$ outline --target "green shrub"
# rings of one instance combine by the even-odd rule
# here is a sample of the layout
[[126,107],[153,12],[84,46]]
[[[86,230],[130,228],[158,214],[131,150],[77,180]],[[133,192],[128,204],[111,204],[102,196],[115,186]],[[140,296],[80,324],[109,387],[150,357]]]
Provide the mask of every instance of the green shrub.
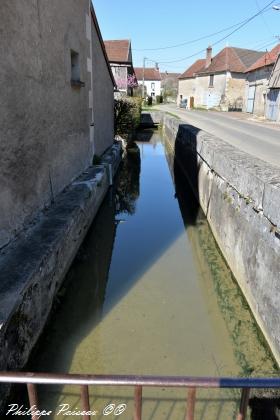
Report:
[[159,104],[163,103],[163,96],[161,95],[157,95],[156,98],[156,103]]
[[126,139],[128,139],[138,127],[140,123],[142,104],[142,98],[129,97],[131,98],[126,98],[115,100],[114,104],[115,130],[115,135],[119,135]]
[[152,106],[153,102],[153,100],[152,96],[148,96],[146,101],[146,105],[151,106]]

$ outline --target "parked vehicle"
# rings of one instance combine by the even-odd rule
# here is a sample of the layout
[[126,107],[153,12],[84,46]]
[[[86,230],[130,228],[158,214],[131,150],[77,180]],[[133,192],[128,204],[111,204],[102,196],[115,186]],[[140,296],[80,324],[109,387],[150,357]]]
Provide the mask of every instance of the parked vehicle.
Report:
[[186,99],[182,99],[180,102],[179,107],[181,108],[185,108],[186,109],[187,108],[187,104],[188,100]]

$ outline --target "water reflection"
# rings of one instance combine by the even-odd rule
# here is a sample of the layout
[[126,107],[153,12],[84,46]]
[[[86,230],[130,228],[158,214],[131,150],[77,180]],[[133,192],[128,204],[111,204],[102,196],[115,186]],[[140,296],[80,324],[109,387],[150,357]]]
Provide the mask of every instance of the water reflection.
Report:
[[118,214],[122,213],[132,215],[135,213],[136,207],[136,203],[139,196],[140,190],[140,175],[141,163],[140,152],[139,148],[136,143],[133,143],[127,150],[125,158],[122,164],[122,167],[118,177],[115,195],[116,207],[116,213]]

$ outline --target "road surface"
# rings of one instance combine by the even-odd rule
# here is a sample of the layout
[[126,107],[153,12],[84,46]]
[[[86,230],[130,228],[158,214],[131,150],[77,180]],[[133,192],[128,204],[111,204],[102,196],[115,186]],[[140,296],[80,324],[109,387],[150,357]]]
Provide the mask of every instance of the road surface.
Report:
[[266,123],[244,120],[244,114],[237,114],[234,116],[224,112],[190,110],[180,109],[174,104],[162,105],[160,109],[176,114],[185,122],[190,124],[218,137],[236,147],[244,151],[265,161],[280,167],[280,125],[276,125],[270,126]]

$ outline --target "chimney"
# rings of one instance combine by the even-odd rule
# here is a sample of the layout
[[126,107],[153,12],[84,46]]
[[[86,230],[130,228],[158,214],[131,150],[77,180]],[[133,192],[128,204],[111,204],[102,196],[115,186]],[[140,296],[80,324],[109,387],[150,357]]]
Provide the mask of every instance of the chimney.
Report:
[[212,58],[212,48],[213,47],[209,46],[208,47],[206,50],[206,59],[205,68],[208,68],[210,66]]
[[155,64],[155,69],[158,70],[159,70],[159,66],[157,62]]

